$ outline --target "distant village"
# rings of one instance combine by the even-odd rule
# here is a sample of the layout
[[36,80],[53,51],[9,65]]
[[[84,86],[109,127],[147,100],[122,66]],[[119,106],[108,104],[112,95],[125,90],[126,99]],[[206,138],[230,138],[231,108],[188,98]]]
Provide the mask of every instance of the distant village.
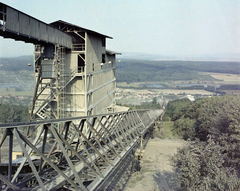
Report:
[[184,92],[176,94],[168,94],[161,92],[148,92],[150,91],[144,92],[140,92],[131,90],[123,91],[121,91],[123,90],[118,88],[116,94],[116,101],[118,105],[140,105],[144,103],[151,102],[152,102],[155,97],[158,104],[159,103],[162,107],[166,106],[169,101],[177,99],[188,99],[191,101],[195,101],[195,99],[203,97],[210,96],[208,95],[195,94],[193,95],[187,94]]
[[[158,103],[162,106],[166,105],[170,100],[180,99],[187,98],[191,101],[193,101],[197,98],[203,97],[203,95],[197,95],[199,94],[191,95],[185,94],[184,92],[177,95],[173,94],[169,94],[156,92],[139,92],[130,90],[128,91],[122,91],[121,89],[117,88],[116,95],[116,103],[119,105],[129,105],[127,104],[136,105],[140,105],[144,103],[151,102],[152,102],[155,97],[157,102]],[[0,95],[0,103],[10,103],[16,105],[22,105],[26,106],[32,103],[32,96],[16,95],[8,94],[10,95]]]

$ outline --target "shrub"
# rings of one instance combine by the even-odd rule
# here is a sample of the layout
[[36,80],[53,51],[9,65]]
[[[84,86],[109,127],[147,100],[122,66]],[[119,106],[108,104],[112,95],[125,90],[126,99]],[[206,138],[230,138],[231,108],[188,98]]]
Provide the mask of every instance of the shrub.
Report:
[[202,99],[189,106],[189,109],[174,122],[175,131],[185,139],[189,138],[196,141],[189,141],[188,146],[185,147],[179,150],[176,155],[172,159],[172,163],[178,175],[178,183],[180,190],[237,190],[239,186],[240,158],[240,96],[227,96],[223,97],[217,97]]
[[194,125],[196,120],[188,118],[181,117],[181,118],[175,121],[174,124],[174,130],[175,134],[177,134],[179,138],[182,138],[186,140],[189,139],[193,140],[195,136],[195,132]]
[[239,184],[237,174],[235,168],[227,167],[223,165],[225,163],[226,157],[221,151],[221,147],[213,141],[210,136],[207,142],[203,142],[197,141],[189,143],[188,146],[181,149],[177,152],[172,159],[172,164],[175,168],[177,175],[177,183],[180,190],[235,190],[239,188]]

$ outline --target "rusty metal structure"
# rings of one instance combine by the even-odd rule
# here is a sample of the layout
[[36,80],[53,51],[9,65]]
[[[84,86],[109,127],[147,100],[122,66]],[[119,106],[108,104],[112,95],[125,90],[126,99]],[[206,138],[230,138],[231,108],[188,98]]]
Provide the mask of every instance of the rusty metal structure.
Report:
[[0,2],[0,36],[35,44],[34,61],[35,87],[30,116],[30,122],[14,124],[0,124],[0,130],[4,132],[0,140],[1,159],[0,164],[0,190],[103,190],[108,189],[128,164],[132,164],[134,157],[134,153],[136,149],[148,133],[155,120],[161,115],[162,110],[149,110],[118,112],[114,112],[116,82],[115,75],[115,58],[116,52],[106,50],[106,39],[111,37],[62,21],[58,21],[47,24]]

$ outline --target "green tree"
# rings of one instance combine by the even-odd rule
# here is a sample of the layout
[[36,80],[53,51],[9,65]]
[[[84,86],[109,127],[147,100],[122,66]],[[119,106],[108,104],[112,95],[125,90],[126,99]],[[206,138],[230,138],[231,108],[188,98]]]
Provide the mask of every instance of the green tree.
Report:
[[[174,122],[175,131],[185,139],[189,138],[189,129],[191,129],[194,141],[189,141],[187,146],[178,151],[173,160],[173,164],[177,172],[180,183],[179,185],[182,190],[237,190],[239,187],[238,179],[240,170],[240,104],[240,96],[226,96],[222,97],[215,97],[198,100],[189,107],[186,111],[186,113],[181,114],[181,117]],[[182,111],[181,107],[178,111]]]
[[21,122],[29,120],[28,119],[29,114],[28,111],[28,107],[26,106],[13,105],[9,103],[7,104],[0,104],[0,123],[20,122]]
[[154,97],[152,103],[154,105],[158,104],[157,103],[157,99],[158,98]]
[[195,137],[195,130],[194,126],[196,121],[197,120],[188,118],[181,117],[181,118],[175,121],[174,124],[174,131],[176,135],[179,135],[177,136],[186,140],[189,139],[193,140]]
[[180,190],[192,190],[190,191],[197,190],[195,191],[202,190],[210,191],[215,190],[236,190],[239,188],[239,184],[237,172],[234,168],[224,166],[225,161],[226,157],[221,151],[221,145],[217,144],[209,137],[208,142],[203,142],[195,141],[197,142],[192,142],[187,146],[179,150],[177,154],[176,153],[172,159],[172,164],[175,168],[177,175],[177,180],[178,186]]

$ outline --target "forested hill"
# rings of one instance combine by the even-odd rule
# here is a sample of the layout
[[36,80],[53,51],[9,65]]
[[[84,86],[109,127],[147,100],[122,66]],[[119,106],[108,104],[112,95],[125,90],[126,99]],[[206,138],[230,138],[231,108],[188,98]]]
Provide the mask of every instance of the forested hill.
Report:
[[33,70],[33,68],[28,66],[28,64],[33,64],[33,56],[21,56],[19,57],[6,57],[0,58],[0,70],[8,71],[12,71],[27,70]]
[[[153,81],[157,81],[180,80],[201,80],[203,77],[202,75],[198,74],[198,72],[210,72],[223,73],[240,74],[240,62],[231,62],[209,61],[157,61],[135,60],[122,60],[117,63],[116,77],[118,82],[134,82]],[[213,78],[209,75],[204,76],[205,80],[210,80]]]
[[240,186],[239,176],[240,178],[240,132],[240,96],[225,96],[223,97],[215,97],[200,99],[193,102],[181,99],[181,100],[170,101],[166,108],[165,119],[171,119],[174,123],[173,131],[180,137],[188,141],[185,147],[179,150],[172,160],[174,166],[178,175],[177,180],[179,183],[180,190],[239,190]]
[[[116,76],[117,82],[136,82],[157,81],[180,80],[212,80],[213,78],[209,75],[204,76],[197,72],[210,72],[223,73],[240,74],[240,62],[231,62],[209,61],[156,61],[138,60],[124,59],[116,64],[117,69],[116,72]],[[4,58],[0,58],[0,70],[5,71],[33,70],[33,67],[28,67],[28,63],[33,64],[33,56],[20,56],[22,57]]]

